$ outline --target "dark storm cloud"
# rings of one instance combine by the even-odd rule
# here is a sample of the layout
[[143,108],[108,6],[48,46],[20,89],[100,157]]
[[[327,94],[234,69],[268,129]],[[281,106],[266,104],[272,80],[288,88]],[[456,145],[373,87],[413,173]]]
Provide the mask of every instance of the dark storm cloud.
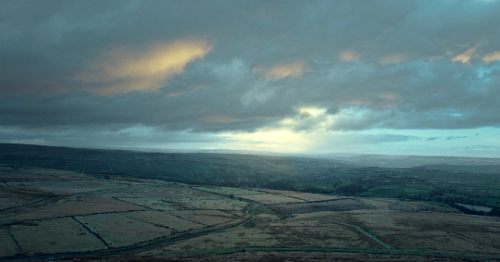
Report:
[[[275,124],[283,119],[296,117],[298,107],[315,107],[327,109],[326,115],[336,119],[328,128],[347,131],[377,128],[412,129],[470,128],[500,125],[500,61],[482,59],[500,50],[500,2],[491,1],[187,1],[1,1],[0,7],[0,125],[5,127],[40,128],[88,128],[114,131],[138,125],[173,131],[191,130],[196,132],[249,131]],[[140,53],[159,43],[171,43],[180,39],[196,39],[207,43],[206,53],[187,59],[167,78],[153,81],[162,85],[152,91],[131,88],[121,92],[102,93],[109,83],[127,84],[128,78],[82,82],[81,76],[103,57],[117,49]],[[319,119],[310,119],[292,128],[303,131],[318,124]],[[152,78],[146,73],[133,79],[146,86]]]

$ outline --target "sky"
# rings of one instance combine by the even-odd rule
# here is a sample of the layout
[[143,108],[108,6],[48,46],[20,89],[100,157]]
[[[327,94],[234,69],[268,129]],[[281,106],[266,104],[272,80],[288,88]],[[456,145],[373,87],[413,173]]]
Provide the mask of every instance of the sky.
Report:
[[40,1],[0,0],[0,142],[99,148],[151,150],[192,150],[225,149],[310,154],[349,153],[407,155],[434,155],[500,157],[500,1],[489,0],[325,1],[241,1],[237,0],[217,1],[163,1],[110,0]]

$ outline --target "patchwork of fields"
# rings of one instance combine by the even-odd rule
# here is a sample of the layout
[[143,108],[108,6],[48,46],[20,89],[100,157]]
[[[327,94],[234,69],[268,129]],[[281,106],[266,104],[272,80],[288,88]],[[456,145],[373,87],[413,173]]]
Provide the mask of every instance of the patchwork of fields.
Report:
[[189,234],[215,228],[219,225],[227,225],[243,221],[249,217],[241,212],[249,203],[171,183],[143,180],[130,181],[119,177],[107,179],[97,175],[85,175],[73,172],[38,168],[15,168],[1,165],[1,172],[0,209],[0,257],[31,256],[66,253],[103,252],[116,249],[141,246]]
[[55,254],[61,258],[74,256],[93,259],[97,256],[106,256],[106,261],[126,258],[140,260],[153,257],[178,259],[236,252],[303,252],[336,252],[332,254],[376,254],[368,261],[386,257],[391,261],[403,256],[418,258],[422,261],[432,261],[437,258],[470,259],[500,259],[500,218],[464,215],[452,207],[437,203],[329,195],[277,190],[193,185],[145,179],[128,179],[119,175],[111,176],[92,175],[58,170],[0,165],[0,256],[0,260],[23,259],[52,259]]

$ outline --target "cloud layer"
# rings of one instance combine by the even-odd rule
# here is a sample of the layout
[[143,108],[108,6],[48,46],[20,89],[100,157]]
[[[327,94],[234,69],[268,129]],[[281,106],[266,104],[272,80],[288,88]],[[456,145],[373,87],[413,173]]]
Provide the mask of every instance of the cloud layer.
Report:
[[[500,1],[411,1],[271,1],[178,1],[174,2],[160,1],[3,1],[0,5],[0,126],[5,129],[37,130],[91,129],[112,132],[138,126],[148,127],[163,133],[188,132],[204,138],[208,135],[232,139],[252,134],[258,137],[265,133],[292,134],[290,139],[303,139],[294,136],[301,133],[356,132],[379,129],[403,130],[499,128],[500,121]],[[439,141],[430,135],[421,140]],[[179,136],[171,136],[172,142]]]

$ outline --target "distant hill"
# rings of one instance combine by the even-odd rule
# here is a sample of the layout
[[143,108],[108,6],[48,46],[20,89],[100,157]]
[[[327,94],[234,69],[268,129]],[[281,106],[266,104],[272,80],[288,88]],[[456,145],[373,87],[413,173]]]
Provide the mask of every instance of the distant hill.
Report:
[[331,155],[330,158],[345,161],[362,166],[371,166],[391,168],[408,168],[426,165],[426,166],[433,165],[448,165],[471,166],[493,166],[500,165],[500,158],[483,158],[461,157],[439,156],[414,156],[382,155],[348,155],[344,156],[340,155]]

